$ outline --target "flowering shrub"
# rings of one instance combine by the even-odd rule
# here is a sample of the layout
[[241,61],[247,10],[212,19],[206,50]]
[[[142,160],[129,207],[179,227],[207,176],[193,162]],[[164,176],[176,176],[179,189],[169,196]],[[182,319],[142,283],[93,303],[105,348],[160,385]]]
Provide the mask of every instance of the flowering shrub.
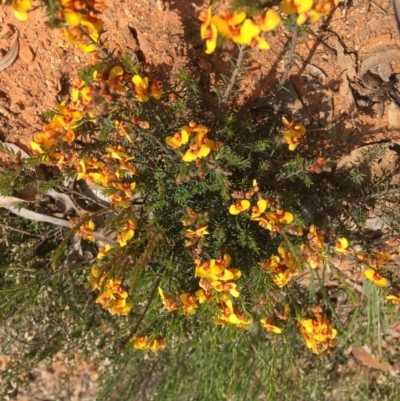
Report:
[[[48,123],[32,138],[30,159],[11,163],[15,181],[21,186],[28,184],[30,167],[44,164],[55,169],[54,180],[49,184],[55,187],[69,177],[74,182],[73,191],[83,183],[99,194],[89,199],[96,211],[81,211],[71,218],[71,231],[66,235],[53,259],[54,270],[59,268],[60,256],[74,234],[84,240],[93,258],[87,257],[79,270],[90,273],[86,279],[79,278],[91,295],[92,313],[102,317],[97,327],[113,322],[99,342],[107,342],[107,333],[112,332],[115,338],[109,355],[119,350],[122,356],[144,351],[177,354],[185,347],[212,341],[214,350],[226,343],[245,341],[258,351],[261,347],[274,354],[274,347],[287,347],[301,338],[314,354],[332,353],[344,330],[333,301],[327,296],[323,280],[328,268],[342,280],[336,261],[341,258],[363,270],[367,283],[371,282],[377,295],[398,305],[399,299],[395,286],[391,286],[390,271],[385,266],[392,257],[363,240],[342,221],[346,206],[341,201],[351,189],[319,175],[329,170],[330,155],[312,155],[302,145],[308,128],[292,116],[278,115],[279,123],[272,123],[268,133],[249,119],[240,119],[229,113],[220,118],[205,107],[190,107],[201,103],[194,79],[186,72],[179,73],[174,91],[160,80],[154,67],[140,63],[134,56],[113,57],[98,43],[103,25],[100,17],[105,5],[90,1],[63,1],[54,3],[50,21],[68,42],[93,56],[93,63],[78,71],[69,100],[55,106]],[[236,46],[269,50],[265,34],[277,28],[285,15],[298,14],[297,23],[315,22],[334,8],[339,1],[283,1],[279,9],[262,9],[253,14],[242,8],[215,13],[211,6],[200,13],[201,33],[207,55],[213,53],[219,44],[229,51]],[[24,0],[11,3],[17,18],[26,20],[31,3]],[[299,280],[306,275],[311,277],[308,298]],[[322,296],[313,296],[314,276]],[[308,217],[306,207],[312,201],[314,214]],[[334,199],[325,194],[337,191]],[[111,321],[106,313],[117,316]],[[98,217],[107,213],[102,222]]]

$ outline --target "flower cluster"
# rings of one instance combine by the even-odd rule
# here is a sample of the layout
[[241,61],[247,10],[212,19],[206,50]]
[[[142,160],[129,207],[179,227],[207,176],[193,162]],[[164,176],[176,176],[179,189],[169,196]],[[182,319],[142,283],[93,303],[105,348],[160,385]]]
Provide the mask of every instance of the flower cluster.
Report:
[[128,314],[132,308],[132,305],[127,302],[128,294],[120,279],[106,279],[106,273],[103,273],[102,277],[99,277],[99,270],[97,266],[93,266],[90,274],[87,278],[89,282],[92,286],[92,290],[99,290],[101,293],[96,300],[104,309],[115,315],[120,315],[124,316]]
[[180,296],[173,299],[170,299],[168,295],[164,293],[164,292],[160,286],[158,289],[160,297],[165,308],[167,312],[171,312],[175,311],[179,309],[179,300],[182,304],[181,306],[181,310],[183,314],[189,314],[194,315],[198,306],[195,301],[199,300],[197,296],[193,296],[187,293],[183,293],[179,295]]
[[132,178],[136,170],[131,161],[133,157],[128,155],[121,146],[111,146],[106,148],[107,153],[100,156],[88,155],[81,158],[75,149],[74,142],[76,138],[75,132],[78,127],[79,121],[83,119],[85,113],[74,106],[66,106],[62,104],[57,107],[58,114],[53,118],[51,122],[43,127],[43,131],[39,134],[34,135],[31,145],[32,152],[36,155],[45,154],[45,161],[50,164],[55,165],[63,172],[77,170],[77,180],[85,179],[94,183],[102,187],[107,187],[111,190],[107,195],[113,205],[126,208],[130,206],[130,200],[133,196],[133,192],[136,185]]
[[284,125],[283,134],[285,142],[289,145],[289,149],[290,151],[294,151],[296,149],[300,142],[301,137],[305,135],[306,131],[306,129],[303,125],[299,124],[295,124],[294,121],[290,122],[284,117],[282,117],[282,121]]
[[277,255],[273,255],[263,263],[262,268],[270,274],[272,274],[274,283],[279,287],[283,287],[290,282],[291,279],[299,273],[295,259],[292,257],[291,253],[287,251],[282,245],[278,249],[279,256]]
[[239,297],[239,292],[235,283],[241,276],[241,272],[239,269],[230,267],[231,258],[227,253],[221,258],[207,261],[200,259],[196,259],[195,263],[196,265],[195,276],[200,278],[200,285],[205,292],[209,293],[212,289],[218,292],[228,293],[234,297]]
[[166,341],[165,339],[160,337],[156,339],[152,340],[150,340],[146,335],[138,338],[134,337],[130,339],[130,341],[135,349],[139,349],[139,350],[156,352],[165,347],[166,345]]
[[178,149],[182,146],[189,143],[189,147],[185,153],[180,152],[183,161],[189,163],[194,161],[198,165],[202,164],[200,159],[206,158],[209,155],[211,151],[216,151],[217,147],[214,141],[207,138],[208,128],[195,122],[190,122],[189,124],[182,127],[172,136],[168,136],[166,139],[166,143],[173,148]]
[[185,241],[185,246],[188,247],[198,244],[196,251],[199,255],[202,251],[201,242],[198,241],[205,237],[204,236],[210,234],[207,230],[208,226],[206,225],[209,220],[208,212],[202,213],[197,213],[190,208],[188,210],[188,219],[182,221],[182,224],[186,227],[191,225],[196,224],[194,229],[186,229],[184,234],[187,239]]
[[211,54],[216,50],[218,35],[220,35],[229,47],[233,43],[255,47],[265,50],[269,50],[270,46],[266,40],[261,37],[262,32],[266,32],[274,30],[280,24],[280,18],[278,14],[272,10],[260,13],[254,17],[249,17],[246,12],[242,10],[233,12],[225,11],[218,15],[212,15],[212,8],[211,5],[208,9],[201,12],[199,18],[202,22],[201,27],[201,39],[206,40],[206,53]]
[[241,270],[230,267],[231,257],[226,253],[222,258],[206,261],[199,259],[195,260],[196,267],[195,276],[200,278],[200,287],[195,296],[185,293],[175,298],[171,298],[160,288],[158,289],[163,305],[168,312],[173,312],[179,309],[179,304],[182,304],[181,309],[184,314],[195,314],[198,307],[197,302],[200,304],[213,300],[217,303],[219,313],[213,322],[219,325],[232,324],[247,330],[252,322],[251,316],[246,318],[232,302],[232,297],[238,297],[239,293],[235,282],[241,277]]
[[253,320],[251,317],[247,317],[241,312],[238,309],[235,305],[233,305],[232,301],[228,296],[223,296],[218,304],[219,309],[220,313],[214,320],[215,324],[224,326],[227,324],[232,324],[236,326],[245,330],[248,330]]
[[103,3],[92,0],[58,0],[59,9],[58,18],[63,21],[65,21],[65,26],[61,31],[61,35],[66,39],[68,43],[73,45],[87,53],[96,53],[100,34],[103,28],[103,22],[101,19],[97,18],[98,14],[105,11],[106,7]]
[[385,252],[379,252],[374,255],[369,255],[365,252],[361,251],[356,253],[356,257],[369,267],[369,268],[364,271],[366,278],[373,282],[377,287],[386,287],[388,284],[388,279],[384,277],[381,272],[381,268],[382,268],[384,264],[390,260],[390,255]]
[[193,296],[187,293],[182,293],[178,297],[171,299],[169,297],[162,289],[160,286],[158,289],[160,297],[165,308],[169,312],[173,312],[179,309],[180,304],[179,301],[181,301],[181,310],[183,314],[187,314],[194,315],[198,306],[195,302],[198,300],[197,296]]
[[[76,235],[80,236],[84,239],[91,241],[95,240],[93,233],[95,228],[95,223],[91,220],[90,220],[80,225],[79,230]],[[75,224],[75,220],[71,219],[69,224],[73,227]]]
[[306,342],[307,347],[311,349],[313,353],[320,354],[335,346],[336,344],[335,338],[338,332],[333,328],[331,323],[327,317],[321,315],[317,308],[314,312],[314,318],[303,320],[298,320],[298,325],[301,333],[303,337]]
[[311,23],[317,22],[322,16],[326,15],[333,10],[336,5],[339,4],[340,0],[283,0],[280,6],[283,12],[289,15],[298,14],[297,22],[299,25],[303,24],[309,17]]
[[324,236],[324,232],[317,230],[316,225],[311,225],[309,229],[309,233],[307,235],[308,243],[300,245],[300,249],[302,256],[303,261],[309,265],[312,269],[319,268],[323,267],[323,261],[326,256],[325,247]]
[[[229,207],[229,214],[236,215],[251,209],[251,203],[248,199],[254,196],[257,197],[256,205],[252,206],[250,220],[258,222],[261,227],[267,229],[274,235],[282,230],[284,226],[288,226],[293,222],[294,218],[292,213],[283,211],[280,207],[272,207],[272,202],[267,199],[264,199],[262,195],[259,191],[259,188],[256,180],[254,179],[252,188],[244,194],[243,192],[235,192],[233,196],[238,200]],[[302,235],[302,230],[298,228],[293,227],[289,232],[296,235]],[[269,212],[266,210],[270,208]]]
[[[93,120],[97,116],[103,116],[107,115],[111,107],[113,107],[117,101],[120,101],[129,96],[142,103],[148,101],[150,96],[158,100],[162,97],[162,84],[151,74],[147,74],[133,75],[127,74],[122,66],[116,65],[110,69],[106,68],[101,71],[96,70],[93,74],[91,86],[87,86],[80,78],[74,78],[74,88],[72,94],[72,98],[74,106],[80,106]],[[144,129],[149,129],[149,123],[140,121],[137,117],[133,117],[131,124],[137,124]],[[123,130],[123,125],[120,121],[115,121],[116,128],[120,130],[119,134],[126,137],[130,140],[129,136]],[[138,63],[135,67],[140,70],[144,68]]]
[[[84,113],[75,107],[67,106],[63,103],[55,107],[57,113],[50,123],[43,126],[42,132],[33,136],[33,140],[31,143],[31,147],[35,154],[42,154],[46,148],[47,149],[55,148],[58,143],[67,142],[68,144],[72,144],[76,138],[75,131],[79,122],[84,118]],[[56,157],[62,160],[62,155],[58,153]]]

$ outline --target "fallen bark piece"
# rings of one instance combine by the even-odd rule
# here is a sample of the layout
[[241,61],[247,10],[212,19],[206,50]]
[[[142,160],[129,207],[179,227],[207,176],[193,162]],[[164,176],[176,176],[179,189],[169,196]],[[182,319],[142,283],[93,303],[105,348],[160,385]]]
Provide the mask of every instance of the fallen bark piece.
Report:
[[18,55],[19,51],[19,43],[18,38],[18,34],[17,37],[13,45],[4,57],[0,59],[0,71],[4,70],[12,65],[16,59]]

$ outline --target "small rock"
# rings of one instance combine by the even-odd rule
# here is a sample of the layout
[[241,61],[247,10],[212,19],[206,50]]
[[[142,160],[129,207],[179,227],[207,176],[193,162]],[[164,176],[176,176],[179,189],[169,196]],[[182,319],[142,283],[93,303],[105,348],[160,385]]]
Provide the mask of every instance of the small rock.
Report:
[[19,54],[20,58],[26,63],[29,63],[33,61],[34,59],[34,54],[33,52],[26,42],[21,39],[19,39],[19,47],[20,45]]
[[10,110],[14,113],[18,113],[20,112],[20,108],[18,104],[14,103],[16,104],[13,104],[10,106]]
[[168,65],[172,65],[173,63],[173,58],[171,56],[168,56],[164,57],[164,63]]
[[202,58],[198,63],[199,68],[204,71],[207,72],[211,72],[212,68],[212,63],[208,60],[204,58]]
[[315,46],[316,42],[314,39],[310,39],[312,40],[308,40],[306,43],[307,46],[310,50]]

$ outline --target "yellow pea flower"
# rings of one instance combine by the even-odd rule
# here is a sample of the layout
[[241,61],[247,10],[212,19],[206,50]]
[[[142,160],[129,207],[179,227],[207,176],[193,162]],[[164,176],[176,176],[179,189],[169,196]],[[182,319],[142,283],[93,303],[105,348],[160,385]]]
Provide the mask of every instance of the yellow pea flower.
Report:
[[178,148],[185,144],[189,141],[189,136],[187,131],[183,130],[180,130],[182,131],[176,133],[172,136],[168,136],[166,139],[166,143],[170,146],[174,148]]
[[228,39],[232,39],[235,32],[237,35],[238,31],[237,26],[241,24],[245,21],[247,14],[243,11],[236,11],[233,13],[229,11],[225,11],[219,15],[212,16],[211,21],[216,27],[219,33],[224,37]]
[[294,121],[290,122],[284,117],[282,117],[282,121],[285,127],[283,131],[284,138],[285,142],[289,145],[289,150],[294,151],[297,147],[299,143],[301,138],[306,132],[306,128],[302,125],[295,125]]
[[153,341],[149,347],[149,350],[153,352],[157,352],[158,351],[166,346],[166,340],[163,338],[159,338],[154,340]]
[[313,5],[314,0],[283,0],[280,5],[280,7],[285,14],[291,15],[296,13],[301,14],[306,12],[310,10]]
[[240,293],[239,292],[236,288],[237,287],[235,283],[229,282],[214,281],[211,284],[217,292],[229,292],[230,294],[236,298],[239,297]]
[[204,290],[205,289],[201,289],[197,291],[196,292],[196,300],[201,304],[207,301],[212,298],[212,294],[211,293]]
[[281,288],[282,287],[283,287],[289,283],[292,277],[298,275],[298,271],[297,269],[291,270],[290,269],[282,273],[275,274],[273,281],[274,281],[275,285],[276,285]]
[[150,85],[150,81],[148,77],[142,77],[139,75],[135,75],[132,79],[136,99],[141,102],[147,102],[150,95],[157,100],[161,99],[162,94],[162,90],[161,83],[157,81],[153,81]]
[[122,247],[126,246],[128,241],[132,239],[134,235],[134,230],[128,230],[130,231],[125,231],[119,234],[118,233],[117,240],[120,245],[120,247]]
[[142,77],[138,75],[134,75],[136,76],[133,76],[132,81],[134,85],[135,95],[136,99],[141,102],[147,102],[149,99],[148,92],[149,84],[149,78],[147,77]]
[[162,90],[162,86],[161,82],[157,81],[152,81],[150,88],[150,90],[151,96],[157,100],[159,100],[161,97],[163,92]]
[[206,145],[199,146],[196,144],[194,144],[190,146],[190,147],[182,158],[183,161],[187,162],[191,162],[196,160],[197,159],[203,158],[207,157],[211,150],[211,148]]
[[163,304],[165,308],[168,312],[172,312],[178,309],[178,301],[173,299],[172,300],[168,298],[169,297],[165,294],[164,293],[161,287],[159,287],[158,290]]
[[229,211],[230,214],[235,215],[236,215],[250,208],[250,202],[247,200],[241,200],[230,206]]
[[252,208],[252,212],[253,212],[250,219],[253,220],[258,220],[261,214],[266,210],[269,203],[268,201],[264,199],[261,199],[257,201],[257,206],[253,206]]
[[120,145],[116,146],[106,147],[107,152],[109,152],[111,158],[119,160],[122,162],[128,161],[129,160],[134,159],[134,156],[130,157],[124,152],[123,148]]
[[386,287],[388,284],[388,280],[381,274],[375,270],[373,269],[367,269],[364,273],[366,277],[376,285],[376,286],[381,287]]
[[272,319],[270,318],[268,319],[260,319],[261,326],[267,330],[273,332],[277,334],[281,334],[282,332],[282,330],[278,327],[272,324]]
[[138,338],[133,338],[130,340],[132,343],[134,348],[137,349],[143,350],[147,350],[149,347],[147,343],[147,336],[142,336]]
[[246,19],[241,26],[238,34],[232,36],[232,40],[236,43],[241,44],[246,44],[250,45],[252,43],[253,39],[254,38],[258,37],[261,31],[261,28],[254,21],[250,19]]
[[70,27],[75,27],[79,25],[82,19],[82,15],[78,12],[72,9],[68,8],[67,8],[63,10],[63,14],[64,18],[68,25],[72,26]]
[[336,252],[343,253],[345,254],[349,252],[348,248],[349,246],[348,240],[346,238],[342,237],[338,239],[335,244],[334,249]]
[[218,34],[217,28],[214,23],[211,22],[212,14],[212,8],[211,6],[205,11],[201,11],[199,18],[202,22],[200,32],[201,39],[206,40],[206,54],[210,54],[214,52],[216,48],[217,44],[217,40]]
[[286,225],[290,224],[293,220],[294,218],[293,214],[289,213],[279,209],[274,212],[270,212],[266,213],[266,216],[273,222],[277,224],[281,224]]
[[114,66],[111,70],[109,74],[109,85],[111,90],[114,90],[119,92],[124,93],[126,92],[126,88],[121,85],[121,82],[123,78],[124,71],[122,67],[120,66]]
[[192,296],[186,293],[184,293],[180,295],[180,299],[183,304],[183,313],[186,314],[192,314],[192,315],[196,313],[196,308],[197,310],[198,306],[195,301],[195,298]]
[[215,259],[211,259],[210,261],[202,261],[201,259],[197,259],[196,262],[195,276],[198,277],[203,278],[207,278],[217,276],[222,273],[223,273],[225,269],[226,268],[216,263]]
[[40,145],[34,141],[31,141],[30,143],[30,147],[34,155],[38,155],[44,153],[44,152]]
[[91,240],[89,241],[94,241],[93,230],[94,232],[95,226],[94,221],[90,220],[81,225],[78,232],[77,231],[77,235],[81,236],[84,239]]
[[16,18],[21,21],[26,21],[28,18],[28,11],[30,10],[31,6],[31,1],[29,0],[16,0],[11,4],[11,8]]
[[103,247],[102,245],[99,249],[99,253],[97,255],[97,259],[103,259],[105,255],[111,248],[109,244],[107,244]]
[[262,32],[268,32],[274,30],[280,23],[281,19],[279,15],[274,11],[270,9],[265,14],[261,14],[261,15],[262,16],[257,19],[257,23],[260,27]]
[[268,271],[273,272],[279,273],[280,269],[280,257],[276,255],[273,255],[263,263],[262,268]]
[[195,236],[200,238],[204,238],[204,236],[209,234],[209,232],[207,230],[208,226],[205,226],[201,227],[195,229],[197,230],[190,230],[190,229],[185,231],[185,236],[190,237]]
[[[55,139],[50,135],[49,134],[44,132],[44,133],[34,135],[33,138],[33,142],[34,142],[40,146],[41,148],[48,149],[55,147],[56,143]],[[35,149],[36,151],[36,146]]]
[[398,293],[397,295],[393,293],[393,294],[386,296],[386,300],[387,299],[392,301],[392,304],[396,305],[400,305],[400,297]]
[[218,306],[219,306],[221,314],[216,318],[214,319],[214,323],[216,324],[225,326],[227,323],[236,325],[240,328],[248,330],[253,320],[251,317],[247,320],[245,319],[244,314],[238,311],[236,307],[233,306],[231,299],[226,299],[221,301]]

